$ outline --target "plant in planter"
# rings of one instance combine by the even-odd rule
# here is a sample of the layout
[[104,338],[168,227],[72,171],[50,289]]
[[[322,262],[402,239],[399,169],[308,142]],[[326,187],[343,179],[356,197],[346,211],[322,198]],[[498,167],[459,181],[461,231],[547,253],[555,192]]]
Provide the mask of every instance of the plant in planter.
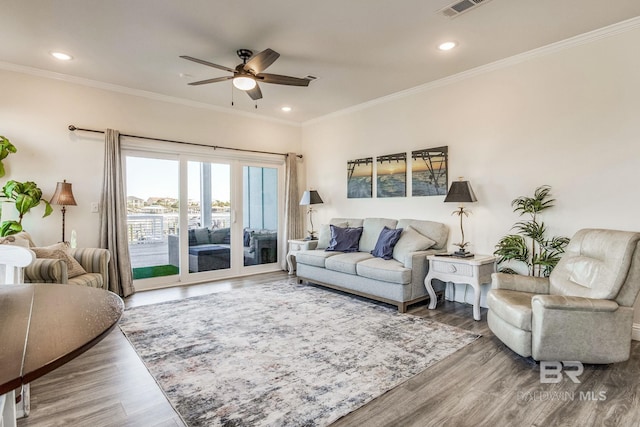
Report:
[[6,137],[0,135],[0,177],[3,177],[5,174],[5,169],[2,161],[11,153],[16,153],[17,149]]
[[0,225],[0,236],[4,237],[10,235],[15,234],[22,231],[22,222],[23,216],[33,208],[39,205],[41,202],[45,204],[45,210],[43,218],[52,213],[52,208],[48,201],[42,198],[42,190],[38,188],[36,183],[29,181],[23,183],[12,180],[5,184],[2,190],[2,197],[14,203],[19,216],[17,221],[13,220],[3,221]]
[[498,263],[507,265],[499,267],[499,271],[512,274],[518,274],[518,272],[508,266],[514,263],[526,265],[529,276],[548,276],[557,264],[569,241],[568,237],[555,236],[551,238],[545,238],[546,228],[544,223],[539,220],[538,214],[543,211],[554,206],[555,199],[550,198],[550,186],[544,185],[536,189],[533,197],[520,197],[512,201],[513,211],[521,215],[530,215],[530,220],[517,222],[513,227],[518,233],[505,236],[497,243],[494,255],[499,256]]

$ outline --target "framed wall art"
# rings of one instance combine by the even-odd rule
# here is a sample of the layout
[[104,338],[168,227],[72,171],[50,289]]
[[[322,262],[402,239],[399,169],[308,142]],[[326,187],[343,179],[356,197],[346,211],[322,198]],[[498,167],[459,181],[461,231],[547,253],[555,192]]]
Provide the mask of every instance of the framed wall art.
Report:
[[412,162],[411,166],[412,176],[412,196],[434,196],[447,194],[448,172],[448,146],[412,151]]
[[369,157],[347,161],[347,198],[372,198],[373,168],[373,158]]
[[399,153],[380,156],[376,158],[377,186],[377,197],[381,198],[392,197],[406,197],[406,191],[407,153]]

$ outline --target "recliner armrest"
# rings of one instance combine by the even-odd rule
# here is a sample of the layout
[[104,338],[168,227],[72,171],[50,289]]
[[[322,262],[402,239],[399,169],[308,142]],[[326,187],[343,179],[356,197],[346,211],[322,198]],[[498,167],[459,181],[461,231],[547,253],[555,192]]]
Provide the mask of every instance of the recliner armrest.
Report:
[[67,265],[62,259],[36,258],[32,264],[24,268],[24,278],[26,283],[49,283],[68,284],[68,272]]
[[532,298],[532,306],[538,304],[544,309],[551,309],[575,311],[600,312],[613,312],[618,310],[619,306],[615,301],[611,300],[595,299],[583,297],[556,295],[537,295]]
[[492,273],[492,289],[501,289],[510,290],[533,293],[536,294],[548,294],[550,286],[548,278],[501,273]]

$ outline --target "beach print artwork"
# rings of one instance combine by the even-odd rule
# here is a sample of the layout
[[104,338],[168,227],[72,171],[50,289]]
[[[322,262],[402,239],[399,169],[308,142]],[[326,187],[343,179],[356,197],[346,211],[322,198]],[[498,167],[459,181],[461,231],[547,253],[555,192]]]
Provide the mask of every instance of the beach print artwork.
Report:
[[406,197],[406,177],[407,153],[398,153],[396,154],[384,155],[376,158],[377,166],[377,197],[383,198],[390,197]]
[[347,198],[372,198],[373,157],[371,157],[353,160],[349,160],[347,163],[348,174],[347,187]]
[[448,154],[448,146],[412,151],[412,196],[430,196],[447,195],[448,174],[447,170]]

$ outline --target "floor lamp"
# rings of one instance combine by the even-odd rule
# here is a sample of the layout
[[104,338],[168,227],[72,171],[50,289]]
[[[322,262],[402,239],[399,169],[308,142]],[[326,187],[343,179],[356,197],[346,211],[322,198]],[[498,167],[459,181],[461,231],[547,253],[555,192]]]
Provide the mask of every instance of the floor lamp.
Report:
[[50,199],[50,204],[62,206],[62,242],[65,242],[65,220],[66,206],[76,206],[77,204],[74,198],[72,190],[72,183],[67,183],[65,179],[63,182],[58,182],[55,192],[51,200]]
[[309,216],[310,220],[311,230],[309,230],[309,235],[304,240],[316,240],[315,233],[313,227],[312,214],[313,210],[311,205],[318,204],[322,204],[323,202],[317,191],[313,190],[308,191],[304,191],[303,195],[300,202],[300,206],[309,206],[308,211]]

